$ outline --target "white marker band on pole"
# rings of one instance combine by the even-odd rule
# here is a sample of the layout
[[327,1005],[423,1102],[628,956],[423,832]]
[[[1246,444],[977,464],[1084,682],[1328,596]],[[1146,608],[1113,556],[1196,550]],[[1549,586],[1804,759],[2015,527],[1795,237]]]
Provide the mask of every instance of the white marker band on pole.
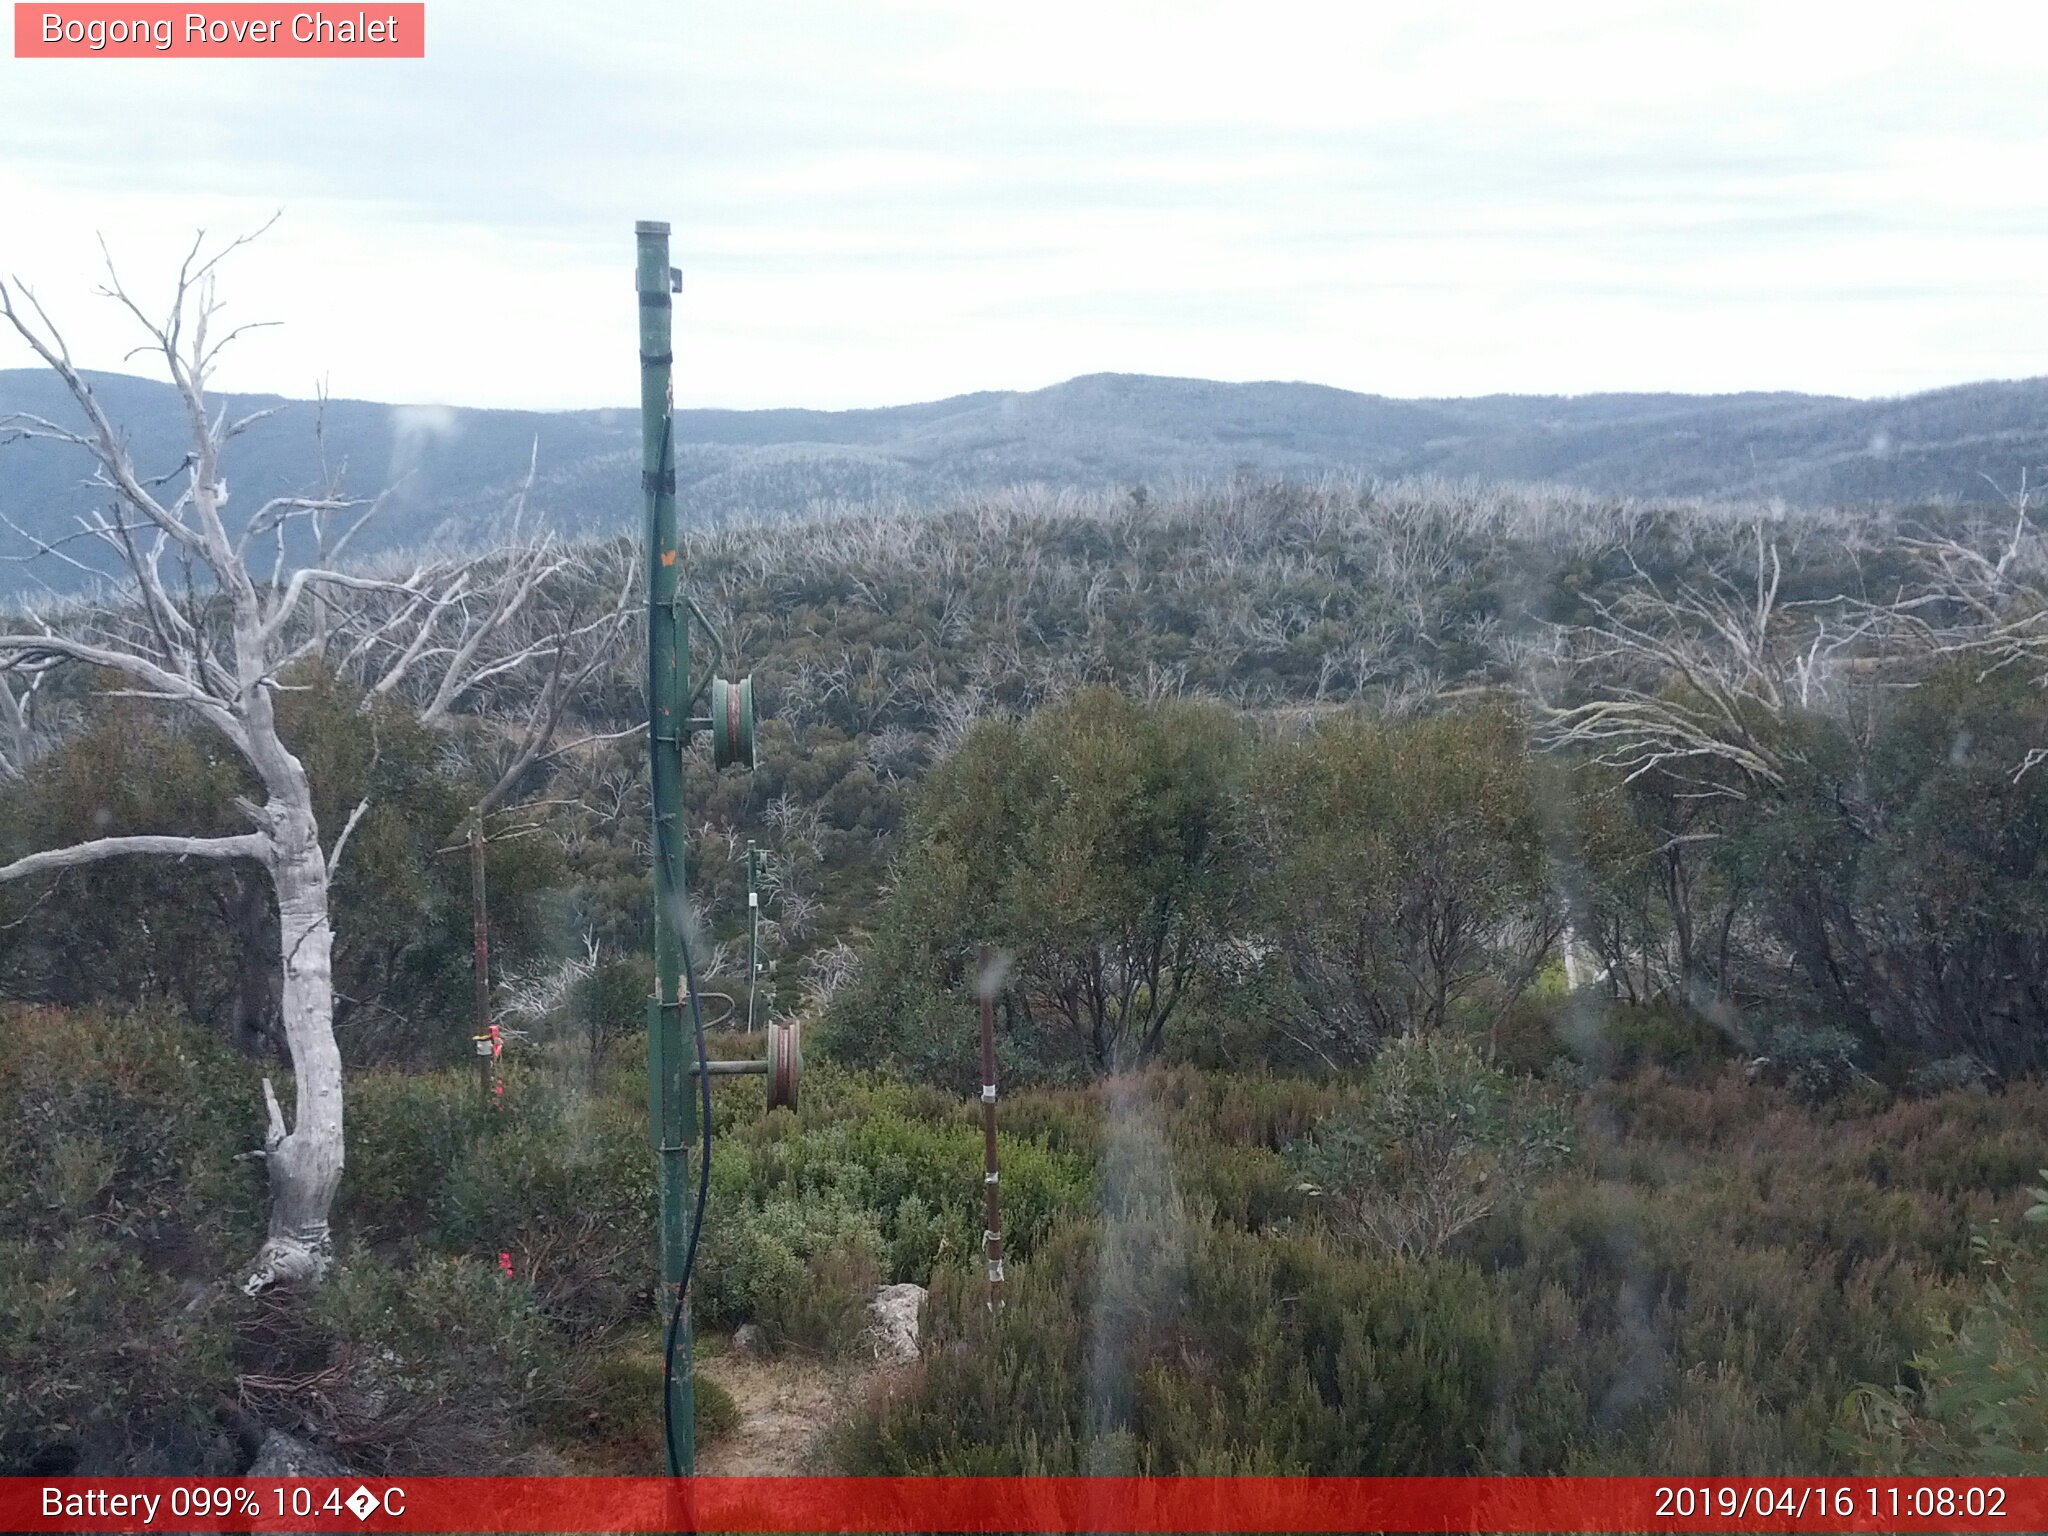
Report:
[[983,1084],[981,1090],[981,1102],[985,1104],[993,1104],[997,1102],[997,1088],[995,1084]]
[[989,1171],[985,1176],[984,1181],[986,1185],[997,1185],[999,1182],[999,1171]]

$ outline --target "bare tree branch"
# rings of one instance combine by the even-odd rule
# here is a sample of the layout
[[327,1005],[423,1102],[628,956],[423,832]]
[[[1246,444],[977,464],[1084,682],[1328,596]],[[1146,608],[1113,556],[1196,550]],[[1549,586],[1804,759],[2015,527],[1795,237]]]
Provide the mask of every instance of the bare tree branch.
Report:
[[118,857],[147,854],[214,859],[246,858],[264,860],[270,851],[269,839],[259,832],[225,837],[196,837],[165,835],[141,835],[110,837],[31,854],[0,867],[0,883],[51,871],[84,865]]

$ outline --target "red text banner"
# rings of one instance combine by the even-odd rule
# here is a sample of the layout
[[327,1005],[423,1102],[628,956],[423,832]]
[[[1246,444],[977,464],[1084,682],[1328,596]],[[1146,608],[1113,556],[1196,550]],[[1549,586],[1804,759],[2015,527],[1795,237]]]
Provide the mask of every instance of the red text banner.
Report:
[[15,2],[14,7],[14,51],[16,58],[423,58],[425,54],[425,6],[423,2],[319,5],[262,3],[140,4]]
[[0,1477],[0,1529],[12,1532],[826,1532],[1641,1532],[2048,1531],[2048,1479],[1716,1478],[739,1478],[108,1479]]

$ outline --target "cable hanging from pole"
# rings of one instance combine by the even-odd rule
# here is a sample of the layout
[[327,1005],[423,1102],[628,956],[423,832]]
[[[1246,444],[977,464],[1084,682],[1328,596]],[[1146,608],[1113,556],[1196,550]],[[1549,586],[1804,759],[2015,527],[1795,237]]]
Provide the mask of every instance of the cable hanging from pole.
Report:
[[[683,1475],[675,1433],[672,1386],[676,1342],[684,1310],[706,1212],[711,1160],[711,1101],[707,1043],[687,926],[679,921],[681,956],[693,1023],[700,1095],[700,1149],[696,1201],[679,1283],[674,1296],[665,1333],[663,1373],[664,1437],[671,1477]],[[665,848],[673,879],[674,871],[673,851]]]

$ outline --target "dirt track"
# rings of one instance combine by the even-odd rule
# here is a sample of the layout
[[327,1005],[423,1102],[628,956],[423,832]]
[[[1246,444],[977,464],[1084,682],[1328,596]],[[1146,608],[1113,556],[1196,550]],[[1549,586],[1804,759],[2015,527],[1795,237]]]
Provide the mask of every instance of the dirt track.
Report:
[[700,1362],[697,1370],[729,1391],[742,1416],[738,1428],[700,1451],[697,1471],[708,1476],[795,1475],[825,1471],[821,1463],[825,1437],[836,1422],[866,1396],[886,1368],[870,1361],[824,1363],[797,1358],[738,1358],[728,1355]]

